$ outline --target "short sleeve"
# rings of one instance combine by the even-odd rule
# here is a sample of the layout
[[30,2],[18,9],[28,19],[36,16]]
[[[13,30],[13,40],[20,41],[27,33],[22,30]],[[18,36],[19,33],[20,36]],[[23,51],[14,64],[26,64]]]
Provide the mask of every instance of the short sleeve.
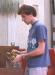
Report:
[[47,38],[47,28],[45,26],[41,25],[40,25],[36,27],[36,35],[37,41],[44,40],[48,39]]

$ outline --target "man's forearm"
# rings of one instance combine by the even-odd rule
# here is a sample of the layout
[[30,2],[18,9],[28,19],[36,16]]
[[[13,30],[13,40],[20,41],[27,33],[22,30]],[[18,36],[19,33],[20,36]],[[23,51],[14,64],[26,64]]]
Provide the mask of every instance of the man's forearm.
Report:
[[39,56],[45,53],[42,51],[41,50],[43,49],[37,49],[39,50],[35,50],[28,53],[25,53],[23,56],[23,58],[28,58],[26,59],[31,58],[37,56]]

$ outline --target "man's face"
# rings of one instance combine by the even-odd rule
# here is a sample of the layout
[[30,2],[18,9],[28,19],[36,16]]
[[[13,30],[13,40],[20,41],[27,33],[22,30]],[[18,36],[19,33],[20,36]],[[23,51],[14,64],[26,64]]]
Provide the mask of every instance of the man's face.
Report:
[[21,14],[22,20],[23,21],[27,24],[27,25],[31,23],[31,15]]

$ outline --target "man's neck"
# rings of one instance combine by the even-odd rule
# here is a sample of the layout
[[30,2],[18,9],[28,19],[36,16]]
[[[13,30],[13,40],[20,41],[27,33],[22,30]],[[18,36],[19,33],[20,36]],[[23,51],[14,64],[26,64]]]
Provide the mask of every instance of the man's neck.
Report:
[[36,17],[34,17],[31,22],[32,25],[34,22],[38,20]]

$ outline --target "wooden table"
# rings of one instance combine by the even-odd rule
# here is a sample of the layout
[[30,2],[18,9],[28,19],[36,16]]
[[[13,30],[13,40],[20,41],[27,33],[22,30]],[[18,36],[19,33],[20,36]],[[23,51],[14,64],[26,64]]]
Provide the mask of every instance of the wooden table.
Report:
[[22,70],[21,69],[17,70],[18,69],[12,69],[4,68],[0,68],[0,75],[23,75],[22,72]]
[[[26,61],[22,59],[20,63],[21,63],[21,68],[17,69],[6,68],[6,52],[8,51],[12,51],[10,50],[15,49],[19,50],[19,47],[17,46],[0,46],[0,75],[24,75],[26,67]],[[21,50],[22,50],[22,49],[21,48]]]

